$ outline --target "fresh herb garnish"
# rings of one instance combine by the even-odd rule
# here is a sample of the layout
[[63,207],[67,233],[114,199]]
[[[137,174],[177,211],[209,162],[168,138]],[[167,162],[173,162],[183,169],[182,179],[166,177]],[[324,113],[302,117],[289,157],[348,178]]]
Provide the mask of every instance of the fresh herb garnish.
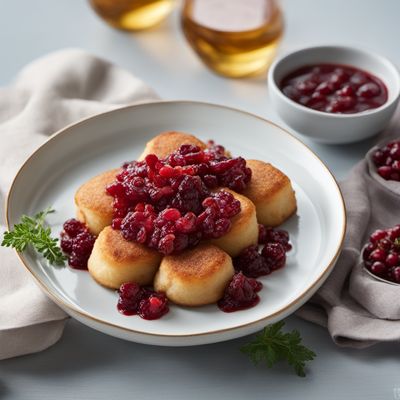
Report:
[[316,355],[313,351],[302,345],[300,333],[296,330],[284,334],[280,329],[286,324],[282,321],[268,326],[260,333],[256,336],[255,340],[243,346],[240,350],[249,356],[256,365],[265,360],[266,365],[270,368],[278,362],[284,360],[293,366],[297,375],[303,377],[305,376],[305,363],[314,359]]
[[51,228],[45,225],[45,219],[47,215],[55,211],[49,207],[45,210],[38,213],[33,217],[22,215],[20,223],[14,225],[14,230],[4,232],[3,240],[0,246],[10,247],[14,248],[19,252],[24,251],[29,244],[30,244],[52,264],[63,265],[66,258],[58,245],[58,238],[51,238]]

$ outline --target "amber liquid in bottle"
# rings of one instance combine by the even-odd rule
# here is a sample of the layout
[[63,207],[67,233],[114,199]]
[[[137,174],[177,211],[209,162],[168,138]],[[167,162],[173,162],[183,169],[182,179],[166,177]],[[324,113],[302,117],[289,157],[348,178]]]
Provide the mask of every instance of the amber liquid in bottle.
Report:
[[172,11],[174,4],[174,0],[90,0],[90,4],[97,14],[112,26],[120,29],[134,31],[150,28],[160,22]]
[[218,73],[230,77],[243,77],[264,72],[272,62],[283,31],[283,16],[275,0],[185,0],[181,17],[182,29],[189,43],[206,65]]

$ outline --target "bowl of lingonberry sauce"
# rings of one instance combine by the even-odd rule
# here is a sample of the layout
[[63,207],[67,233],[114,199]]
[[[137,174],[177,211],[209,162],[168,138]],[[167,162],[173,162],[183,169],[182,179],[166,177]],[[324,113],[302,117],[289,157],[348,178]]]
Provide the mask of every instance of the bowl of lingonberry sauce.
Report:
[[336,144],[354,142],[372,136],[385,128],[394,112],[400,96],[400,76],[396,67],[388,60],[381,56],[362,50],[337,46],[321,46],[299,50],[281,58],[272,65],[269,72],[268,81],[271,100],[281,118],[294,130],[319,142]]
[[386,229],[379,229],[375,231],[370,235],[368,243],[365,246],[362,253],[363,262],[365,270],[371,274],[376,279],[393,284],[400,284],[400,225],[396,225]]

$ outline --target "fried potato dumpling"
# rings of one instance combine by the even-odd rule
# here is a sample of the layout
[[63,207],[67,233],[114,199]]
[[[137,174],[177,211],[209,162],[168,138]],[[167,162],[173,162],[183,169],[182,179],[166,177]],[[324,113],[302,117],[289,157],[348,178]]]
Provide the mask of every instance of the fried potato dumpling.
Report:
[[272,165],[258,160],[247,160],[247,165],[252,171],[252,177],[250,182],[242,194],[250,199],[254,204],[256,208],[258,222],[265,225],[273,227],[281,224],[296,212],[297,207],[295,193],[293,189],[289,178],[283,173]]
[[234,274],[234,270],[231,257],[225,252],[216,246],[209,244],[202,244],[192,249],[184,252],[178,255],[172,255],[166,256],[162,259],[160,267],[155,277],[154,286],[157,291],[161,291],[165,293],[169,300],[177,304],[185,306],[199,306],[217,302],[223,295],[224,291]]
[[75,202],[77,209],[77,217],[81,222],[85,223],[93,234],[98,235],[106,226],[111,225],[113,214],[113,198],[105,192],[106,186],[114,181],[119,169],[114,169],[96,176],[85,183],[78,189],[75,195]]
[[148,154],[155,154],[160,158],[164,158],[174,151],[178,149],[181,145],[186,144],[196,145],[202,149],[206,149],[206,144],[194,136],[190,134],[185,133],[176,131],[169,131],[161,133],[152,139],[147,143],[145,148],[143,152],[138,159],[139,161],[144,159]]
[[109,225],[101,231],[101,232],[96,240],[90,257],[88,261],[88,269],[90,274],[98,283],[109,288],[115,289],[119,288],[122,283],[131,282],[135,282],[141,285],[150,285],[153,281],[155,275],[159,267],[161,259],[161,255],[156,251],[136,242],[131,242],[124,239],[119,231],[112,229]]
[[217,239],[210,240],[211,243],[219,247],[226,252],[232,257],[236,257],[244,248],[258,243],[258,226],[255,205],[246,197],[226,188],[222,189],[229,192],[241,203],[241,212],[231,219],[231,228],[225,235]]

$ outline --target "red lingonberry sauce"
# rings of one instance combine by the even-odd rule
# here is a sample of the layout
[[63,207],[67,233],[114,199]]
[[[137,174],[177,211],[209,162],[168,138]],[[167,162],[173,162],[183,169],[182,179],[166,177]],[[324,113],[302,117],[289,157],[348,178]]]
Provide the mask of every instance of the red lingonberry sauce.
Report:
[[232,260],[236,271],[242,271],[247,277],[257,278],[261,276],[270,274],[273,271],[284,267],[286,260],[286,252],[290,251],[292,247],[289,241],[289,235],[287,231],[269,228],[259,224],[259,244],[264,245],[260,253],[259,247],[255,245],[245,248],[237,257]]
[[392,228],[384,230],[377,230],[371,234],[368,244],[364,248],[362,255],[365,267],[372,273],[377,276],[386,280],[400,284],[400,225],[397,225]]
[[309,108],[319,111],[330,113],[339,113],[348,114],[357,113],[376,108],[381,106],[387,101],[388,97],[387,88],[380,79],[369,73],[350,66],[331,64],[321,64],[301,67],[285,77],[280,84],[280,88],[285,95],[294,101]]
[[62,232],[61,233],[61,241],[60,245],[62,250],[69,255],[68,262],[71,267],[75,269],[87,270],[87,263],[94,245],[95,240],[95,236],[90,233],[85,225],[75,219],[69,219],[64,223]]
[[148,288],[140,287],[137,283],[129,282],[121,285],[118,291],[119,297],[117,307],[118,311],[125,315],[139,315],[141,318],[149,320],[159,319],[169,311],[168,300],[164,294],[159,292],[156,292]]
[[230,219],[240,212],[240,203],[230,192],[222,191],[212,193],[210,189],[223,186],[239,192],[244,190],[251,177],[251,171],[242,157],[230,158],[225,155],[225,149],[211,142],[208,148],[203,150],[196,146],[184,145],[164,159],[160,159],[154,154],[148,155],[144,161],[135,161],[124,164],[123,169],[116,177],[115,181],[107,187],[107,193],[114,198],[114,218],[112,224],[113,229],[120,229],[125,240],[141,242],[163,254],[178,253],[189,247],[195,246],[201,239],[218,238],[227,233],[231,226]]
[[259,225],[259,244],[264,245],[260,253],[259,246],[255,245],[250,246],[244,249],[233,261],[236,273],[225,291],[224,296],[218,303],[219,308],[225,312],[231,312],[246,309],[257,305],[259,301],[259,297],[257,293],[261,290],[263,284],[254,279],[264,275],[270,274],[271,272],[284,266],[286,262],[286,254],[292,247],[289,241],[289,236],[287,232],[283,230],[278,230]]
[[[218,238],[227,233],[231,226],[231,218],[240,213],[240,202],[229,192],[222,190],[216,192],[210,191],[222,185],[240,192],[245,188],[251,177],[251,172],[243,158],[230,158],[225,155],[225,149],[211,142],[206,150],[190,145],[184,145],[163,160],[152,154],[148,155],[144,161],[125,163],[121,172],[116,176],[116,180],[105,189],[114,199],[114,216],[111,227],[120,230],[125,239],[142,243],[165,254],[178,253],[189,247],[195,246],[202,239]],[[258,246],[251,246],[243,250],[240,255],[233,260],[236,272],[218,305],[221,310],[228,312],[246,309],[255,306],[259,301],[258,293],[262,288],[262,284],[254,279],[283,267],[286,262],[286,252],[292,248],[287,231],[268,228],[259,224],[259,244],[264,245],[260,253]],[[117,308],[123,315],[138,315],[142,318],[151,320],[160,318],[169,311],[168,300],[165,295],[149,288],[141,287],[135,282],[121,284]],[[69,263],[73,268],[87,269],[87,262],[93,247],[95,239],[85,225],[74,219],[64,222],[64,229],[61,234],[61,247],[69,256]]]
[[223,298],[218,303],[218,307],[225,312],[232,312],[250,308],[258,304],[260,299],[257,293],[262,289],[262,283],[255,280],[255,279],[246,277],[242,272],[239,272],[234,275],[230,283],[226,289]]
[[271,267],[265,258],[261,255],[259,251],[258,246],[254,245],[246,248],[233,260],[235,271],[242,271],[246,276],[254,278],[270,274],[272,271]]
[[377,168],[377,172],[383,179],[388,180],[400,181],[400,141],[396,140],[389,143],[384,147],[379,149],[373,153],[372,158],[374,163]]

